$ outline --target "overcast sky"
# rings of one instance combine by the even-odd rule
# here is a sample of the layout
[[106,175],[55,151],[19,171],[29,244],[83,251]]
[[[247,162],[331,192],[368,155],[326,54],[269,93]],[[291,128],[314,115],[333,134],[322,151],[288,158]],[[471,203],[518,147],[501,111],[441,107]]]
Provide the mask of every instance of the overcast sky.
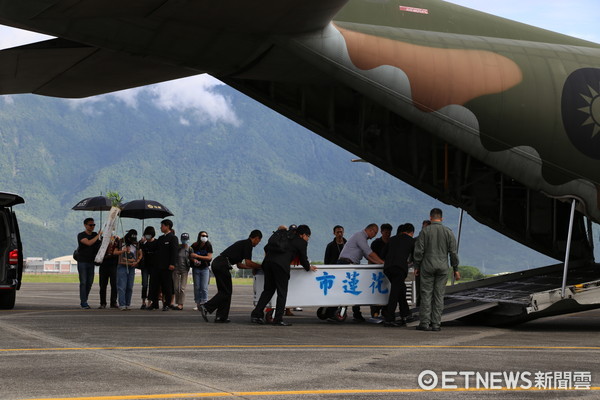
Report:
[[[74,107],[80,107],[87,112],[94,113],[93,105],[99,101],[111,100],[120,101],[129,106],[135,107],[137,103],[137,95],[143,91],[150,94],[158,108],[178,111],[182,114],[181,123],[185,125],[221,121],[236,125],[241,124],[227,99],[213,90],[220,82],[206,75],[202,75],[171,82],[119,92],[113,94],[72,102]],[[600,0],[450,0],[450,2],[561,33],[600,43],[600,24],[596,21],[600,15]],[[46,37],[33,33],[0,26],[0,48],[6,48],[46,39]],[[11,100],[5,96],[5,101]]]
[[600,43],[600,25],[597,20],[600,15],[600,0],[472,0],[449,0],[449,2],[503,17],[565,34]]

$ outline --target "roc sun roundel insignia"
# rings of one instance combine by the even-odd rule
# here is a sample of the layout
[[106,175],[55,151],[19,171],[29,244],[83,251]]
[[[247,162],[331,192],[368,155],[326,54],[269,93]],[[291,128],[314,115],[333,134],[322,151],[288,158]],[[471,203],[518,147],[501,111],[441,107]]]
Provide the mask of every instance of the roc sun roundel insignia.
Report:
[[581,152],[587,156],[600,161],[600,69],[592,68],[583,68],[572,73],[567,79],[564,85],[562,97],[562,117],[565,130],[572,144]]

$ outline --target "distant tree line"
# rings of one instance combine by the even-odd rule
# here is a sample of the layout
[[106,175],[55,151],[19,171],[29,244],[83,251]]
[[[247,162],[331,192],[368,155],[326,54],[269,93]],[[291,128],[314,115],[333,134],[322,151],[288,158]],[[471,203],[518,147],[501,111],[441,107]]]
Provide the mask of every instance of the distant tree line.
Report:
[[459,266],[459,270],[461,277],[461,281],[469,281],[481,279],[486,278],[486,274],[485,276],[477,267],[471,266]]

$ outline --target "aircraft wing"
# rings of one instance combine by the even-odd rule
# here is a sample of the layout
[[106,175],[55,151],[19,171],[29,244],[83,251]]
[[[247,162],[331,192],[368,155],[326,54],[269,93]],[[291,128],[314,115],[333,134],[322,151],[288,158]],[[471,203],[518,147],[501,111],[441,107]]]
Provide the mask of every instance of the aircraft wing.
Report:
[[31,93],[59,97],[85,97],[202,73],[208,70],[217,75],[226,75],[244,68],[273,46],[269,37],[276,33],[287,35],[315,30],[327,25],[338,10],[348,0],[262,1],[258,7],[252,2],[233,0],[214,2],[159,0],[129,0],[125,2],[112,0],[51,0],[33,1],[25,0],[21,2],[0,1],[0,24],[36,31],[61,38],[0,51],[0,94]]
[[[29,92],[61,97],[81,97],[198,73],[208,73],[429,194],[464,209],[481,222],[556,259],[564,255],[563,199],[578,198],[577,211],[600,223],[600,45],[463,8],[440,0],[265,0],[250,2],[239,0],[204,1],[192,0],[0,0],[0,23],[62,38],[57,40],[0,51],[0,94]],[[581,242],[578,257],[589,257],[586,228],[579,220]]]
[[49,96],[73,98],[78,98],[135,87],[198,74],[198,71],[170,65],[146,58],[131,56],[127,54],[80,44],[61,39],[54,39],[0,51],[0,93],[30,93]]

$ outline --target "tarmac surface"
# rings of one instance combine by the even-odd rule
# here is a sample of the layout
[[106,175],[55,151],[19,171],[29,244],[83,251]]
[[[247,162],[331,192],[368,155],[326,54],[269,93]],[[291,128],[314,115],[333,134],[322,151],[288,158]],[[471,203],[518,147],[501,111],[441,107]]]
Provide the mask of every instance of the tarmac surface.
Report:
[[[254,325],[249,323],[252,298],[252,286],[235,286],[230,324],[222,324],[203,321],[189,299],[187,308],[181,311],[140,311],[139,287],[134,288],[134,310],[97,309],[85,310],[78,307],[78,284],[26,283],[17,295],[15,310],[0,310],[0,399],[96,399],[100,400],[226,398],[261,399],[486,399],[490,398],[535,399],[563,398],[600,399],[600,310],[543,319],[510,328],[501,328],[465,325],[457,322],[443,325],[441,332],[423,332],[407,328],[385,328],[378,324],[346,322],[338,323],[318,320],[315,309],[305,309],[286,319],[294,326],[284,327]],[[437,379],[436,391],[425,391],[419,387],[419,374],[430,369]],[[511,386],[502,373],[520,374],[515,390],[507,390]],[[98,287],[95,283],[89,304],[98,307]],[[543,382],[547,385],[572,389],[534,390]],[[436,378],[425,374],[421,381],[426,384]],[[210,296],[216,289],[211,284]]]

